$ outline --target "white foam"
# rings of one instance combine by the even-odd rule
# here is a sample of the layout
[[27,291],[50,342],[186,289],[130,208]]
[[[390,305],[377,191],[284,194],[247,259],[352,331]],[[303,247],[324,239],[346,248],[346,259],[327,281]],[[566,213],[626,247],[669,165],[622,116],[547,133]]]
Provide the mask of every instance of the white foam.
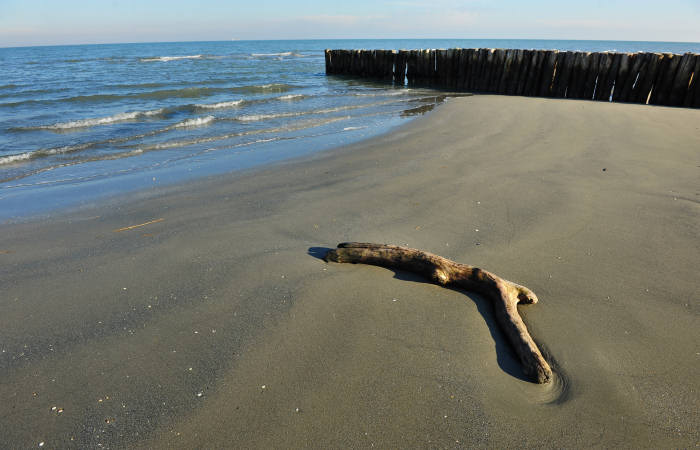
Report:
[[174,125],[173,128],[197,127],[201,126],[205,126],[215,121],[216,119],[215,117],[210,115],[210,116],[201,117],[189,119],[183,121],[179,123]]
[[278,97],[278,100],[295,100],[303,98],[305,96],[302,94],[290,94],[286,95]]
[[197,108],[204,109],[218,109],[231,108],[236,107],[241,105],[244,101],[243,99],[239,99],[234,101],[222,102],[211,104],[199,104],[193,105]]
[[57,148],[41,149],[13,155],[9,155],[4,157],[0,157],[0,165],[8,164],[27,160],[38,157],[45,156],[69,153],[85,149],[93,145],[90,143],[86,143],[77,145],[59,147]]
[[291,56],[295,55],[294,53],[290,51],[290,52],[270,53],[252,53],[251,56],[256,57],[272,57],[287,56]]
[[403,90],[385,91],[373,93],[354,93],[353,96],[364,97],[373,97],[394,96],[412,94],[411,89],[401,89]]
[[394,100],[395,101],[387,101],[368,104],[354,105],[342,106],[331,108],[282,113],[266,114],[261,114],[243,115],[235,117],[235,120],[243,122],[261,121],[270,119],[294,117],[306,115],[325,114],[349,110],[359,109],[396,103],[398,101]]
[[0,165],[8,164],[21,161],[24,161],[32,158],[34,152],[28,152],[24,153],[12,155],[0,157]]
[[349,126],[351,127],[347,127],[343,128],[343,131],[350,131],[363,129],[368,128],[365,126]]
[[190,59],[199,59],[203,57],[200,53],[199,55],[195,55],[173,56],[166,56],[150,58],[143,58],[139,60],[142,62],[165,62],[177,60]]
[[119,122],[135,120],[140,118],[157,115],[162,113],[164,109],[157,109],[159,110],[145,111],[138,111],[119,113],[111,116],[99,118],[83,119],[68,122],[58,123],[52,125],[36,127],[40,129],[61,130],[67,130],[81,128],[85,128],[100,125],[104,125]]
[[236,120],[244,122],[259,121],[270,119],[292,117],[307,114],[310,112],[291,112],[289,113],[265,114],[242,115],[235,118]]

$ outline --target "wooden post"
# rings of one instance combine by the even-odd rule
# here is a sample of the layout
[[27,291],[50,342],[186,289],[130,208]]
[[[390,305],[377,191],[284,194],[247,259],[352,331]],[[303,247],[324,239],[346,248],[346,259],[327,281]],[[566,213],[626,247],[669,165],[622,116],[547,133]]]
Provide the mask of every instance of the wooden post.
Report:
[[471,54],[474,49],[462,49],[460,52],[458,75],[457,89],[463,91],[467,90],[468,80],[470,72],[471,66]]
[[484,63],[484,70],[482,74],[481,83],[481,91],[486,92],[490,90],[491,83],[491,79],[492,75],[496,49],[488,49]]
[[348,73],[349,67],[348,52],[343,50],[337,50],[336,53],[338,71],[336,73],[347,75]]
[[582,67],[583,52],[574,52],[571,63],[571,68],[565,90],[565,98],[573,99],[577,98],[577,92],[582,83],[581,82],[581,77],[586,75],[585,74]]
[[646,103],[646,97],[642,98],[644,95],[648,95],[648,89],[645,94],[642,95],[644,78],[648,73],[651,59],[655,57],[655,55],[651,53],[638,53],[635,62],[635,67],[633,67],[633,72],[636,72],[635,79],[632,85],[631,90],[627,97],[629,102],[638,103]]
[[431,87],[435,86],[437,74],[436,70],[437,58],[437,51],[433,49],[427,49],[426,72],[426,85]]
[[552,51],[546,51],[545,54],[542,69],[540,76],[538,94],[537,96],[544,97],[550,97],[551,93],[552,85],[556,69],[556,65],[558,53],[557,49]]
[[691,75],[694,67],[695,59],[694,55],[690,53],[685,53],[681,58],[669,95],[667,104],[671,106],[682,106],[686,97]]
[[531,69],[532,56],[533,50],[521,50],[517,56],[518,66],[517,80],[514,84],[514,88],[513,93],[515,95],[522,96],[524,92],[526,82],[528,78],[528,75]]
[[615,79],[615,86],[613,94],[613,101],[616,102],[624,101],[622,96],[624,89],[626,83],[628,78],[631,67],[630,67],[633,62],[633,54],[625,53],[621,53],[620,58],[618,72]]
[[500,61],[498,72],[497,70],[495,74],[494,87],[494,92],[500,94],[506,94],[506,90],[514,58],[515,58],[515,50],[511,49],[506,49],[508,50],[504,50],[502,63]]
[[652,92],[655,79],[658,71],[664,58],[664,54],[654,53],[649,53],[647,59],[647,65],[645,70],[640,72],[639,86],[637,92],[637,96],[635,99],[637,103],[647,104],[648,99],[650,99],[650,93]]
[[488,59],[492,49],[485,49],[483,48],[479,50],[477,57],[477,68],[476,74],[474,78],[474,85],[473,90],[479,92],[485,91],[486,81],[485,83],[487,68],[488,70]]
[[574,63],[575,57],[575,52],[569,51],[559,53],[559,57],[557,61],[557,67],[556,74],[553,85],[553,91],[552,96],[558,98],[566,98],[569,81]]
[[341,50],[333,50],[331,56],[332,61],[333,65],[334,74],[343,74],[344,70],[343,51]]
[[616,89],[616,95],[618,101],[627,102],[636,102],[636,97],[634,94],[634,89],[639,83],[640,73],[640,69],[644,63],[647,55],[643,53],[630,54],[630,67],[624,85],[619,86],[622,89]]
[[419,60],[418,84],[422,85],[427,85],[429,66],[429,50],[424,49],[420,51]]
[[417,50],[408,50],[408,56],[406,62],[406,75],[409,86],[415,86],[416,82],[417,60],[417,54],[418,54]]
[[358,75],[360,62],[359,57],[359,50],[351,50],[347,56],[348,60],[348,70],[344,73],[355,76]]
[[503,49],[492,49],[492,50],[487,57],[487,71],[485,75],[484,86],[484,91],[492,93],[497,89],[497,84],[500,78],[495,74],[499,73],[498,66],[498,61],[504,54]]
[[589,55],[588,68],[586,72],[586,78],[585,76],[584,87],[581,96],[582,99],[591,100],[593,99],[599,72],[600,54],[596,52]]
[[433,59],[434,57],[434,74],[431,86],[440,87],[444,86],[444,81],[446,76],[445,67],[445,49],[436,49],[432,52],[434,53]]
[[346,75],[352,74],[352,67],[354,55],[354,52],[349,50],[345,50],[347,51],[344,51],[341,57],[342,57],[343,63],[343,68],[342,72],[345,76]]
[[374,78],[376,79],[380,78],[382,61],[381,60],[381,50],[370,50],[369,53],[369,65],[368,74],[370,78]]
[[414,71],[415,63],[411,61],[415,60],[415,50],[406,50],[405,62],[406,66],[405,68],[407,85],[411,86],[413,83],[412,79]]
[[557,53],[555,64],[555,69],[553,75],[552,83],[552,87],[550,92],[550,96],[555,98],[559,97],[558,93],[560,89],[560,86],[563,72],[565,71],[565,66],[568,52],[563,51]]
[[393,51],[389,50],[382,50],[382,81],[393,81],[393,75],[394,55]]
[[661,105],[668,105],[668,101],[675,77],[681,58],[680,56],[669,53],[664,53],[665,57],[657,75],[654,85],[654,89],[651,97],[650,104]]
[[452,64],[452,70],[453,78],[451,88],[456,91],[461,90],[461,85],[463,84],[465,65],[465,49],[459,48],[453,49]]
[[421,49],[418,54],[417,65],[417,85],[424,85],[425,83],[426,75],[427,57],[425,49]]
[[454,68],[456,67],[453,60],[455,52],[454,49],[448,49],[443,52],[443,67],[444,68],[440,69],[438,65],[438,70],[445,71],[444,75],[442,75],[441,79],[443,83],[443,87],[448,89],[453,87],[455,77],[453,73]]
[[460,88],[461,90],[466,91],[470,90],[470,82],[472,74],[473,68],[473,53],[478,49],[463,49],[464,73],[462,78],[462,82]]
[[501,84],[502,77],[505,71],[505,63],[507,52],[505,49],[497,49],[494,55],[493,68],[489,87],[490,92],[499,93],[500,84]]
[[578,52],[574,65],[574,70],[570,84],[571,86],[568,92],[568,97],[576,99],[584,99],[584,93],[586,89],[592,56],[590,52]]
[[456,49],[455,59],[456,63],[455,80],[454,86],[455,90],[464,90],[465,88],[466,73],[468,65],[468,49]]
[[407,52],[403,50],[399,50],[395,55],[394,60],[395,61],[394,66],[393,80],[395,85],[399,86],[403,86],[405,83],[406,74],[406,70]]
[[469,90],[471,91],[478,92],[481,75],[483,68],[482,62],[482,58],[485,58],[485,49],[481,48],[482,49],[476,49],[472,58],[471,75],[469,83],[470,85]]
[[698,61],[696,64],[695,76],[698,77],[694,83],[694,97],[692,103],[692,107],[700,108],[700,56],[698,56]]
[[464,74],[461,89],[465,91],[470,91],[470,84],[473,73],[474,63],[474,53],[479,51],[477,49],[463,49],[464,57]]
[[447,80],[449,72],[448,50],[443,49],[437,49],[434,51],[435,63],[435,72],[434,74],[433,85],[440,88],[445,88],[447,84]]
[[694,100],[696,93],[700,98],[700,54],[696,54],[695,59],[693,71],[693,76],[688,89],[686,96],[684,100],[684,106],[689,107],[700,106],[700,104],[694,105]]
[[607,91],[608,95],[605,97],[605,101],[611,101],[614,92],[615,86],[615,81],[616,81],[622,59],[622,54],[616,52],[613,56],[612,64],[608,73],[607,87]]
[[480,75],[481,67],[481,60],[484,49],[476,49],[471,56],[470,71],[470,76],[468,80],[468,89],[471,91],[478,91],[478,84]]
[[503,60],[500,66],[501,68],[501,75],[497,90],[499,94],[509,95],[508,90],[514,76],[517,76],[516,70],[517,50],[513,49],[506,49],[504,52]]
[[540,73],[542,69],[542,65],[545,56],[545,52],[540,50],[534,50],[531,54],[530,68],[526,75],[525,87],[522,95],[529,96],[535,96],[538,94]]
[[373,62],[374,56],[374,52],[371,50],[363,50],[362,53],[363,57],[362,72],[361,76],[364,78],[372,77]]
[[355,76],[360,73],[359,66],[360,68],[360,54],[358,50],[351,50],[347,56],[348,60],[348,66],[349,70],[345,73]]
[[481,92],[488,92],[490,86],[491,76],[493,69],[493,64],[494,62],[496,49],[489,49],[485,55],[484,66],[481,81]]
[[614,62],[615,54],[607,52],[603,52],[601,56],[599,68],[599,75],[596,90],[595,100],[602,101],[609,101],[610,94],[613,82],[614,82],[614,75],[611,70]]

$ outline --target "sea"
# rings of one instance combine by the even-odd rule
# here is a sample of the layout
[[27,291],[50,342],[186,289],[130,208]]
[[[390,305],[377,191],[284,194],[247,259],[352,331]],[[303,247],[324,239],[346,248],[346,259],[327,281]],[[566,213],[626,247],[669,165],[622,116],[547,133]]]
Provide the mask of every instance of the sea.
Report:
[[220,174],[232,173],[343,146],[388,132],[457,94],[325,74],[323,49],[511,48],[598,51],[652,51],[682,53],[700,51],[700,43],[528,40],[302,40],[298,41],[236,41],[120,44],[0,48],[0,221],[20,220],[74,207],[98,204],[105,198]]

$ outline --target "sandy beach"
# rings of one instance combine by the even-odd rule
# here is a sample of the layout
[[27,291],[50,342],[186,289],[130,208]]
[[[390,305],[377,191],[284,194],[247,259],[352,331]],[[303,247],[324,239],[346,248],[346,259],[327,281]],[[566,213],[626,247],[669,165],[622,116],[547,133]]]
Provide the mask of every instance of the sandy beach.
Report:
[[[425,116],[379,138],[267,168],[150,190],[37,220],[2,225],[0,236],[0,448],[117,448],[396,448],[551,447],[692,448],[700,444],[700,309],[700,110],[485,95],[452,99]],[[521,315],[557,372],[556,382],[543,386],[528,381],[496,323],[489,302],[474,294],[436,286],[410,274],[372,266],[325,263],[321,257],[343,240],[388,243],[418,248],[488,270],[535,290],[541,303],[520,307]]]

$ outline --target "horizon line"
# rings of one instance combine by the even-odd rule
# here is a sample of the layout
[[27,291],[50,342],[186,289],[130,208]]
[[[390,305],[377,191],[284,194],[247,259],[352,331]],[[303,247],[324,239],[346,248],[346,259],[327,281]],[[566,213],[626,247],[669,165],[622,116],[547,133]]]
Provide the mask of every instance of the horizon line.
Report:
[[500,41],[512,40],[523,41],[560,41],[583,42],[614,42],[637,43],[662,43],[685,44],[695,44],[700,45],[700,42],[685,41],[638,40],[600,39],[571,39],[549,38],[450,38],[444,37],[442,38],[326,38],[278,39],[236,39],[234,38],[226,40],[194,40],[172,41],[146,41],[124,42],[85,43],[65,44],[43,44],[9,45],[11,46],[0,45],[0,49],[51,47],[116,45],[151,44],[197,43],[218,42],[264,42],[305,41],[329,41],[354,40],[358,41],[371,40],[376,41],[419,40],[423,41],[438,40],[467,40]]

